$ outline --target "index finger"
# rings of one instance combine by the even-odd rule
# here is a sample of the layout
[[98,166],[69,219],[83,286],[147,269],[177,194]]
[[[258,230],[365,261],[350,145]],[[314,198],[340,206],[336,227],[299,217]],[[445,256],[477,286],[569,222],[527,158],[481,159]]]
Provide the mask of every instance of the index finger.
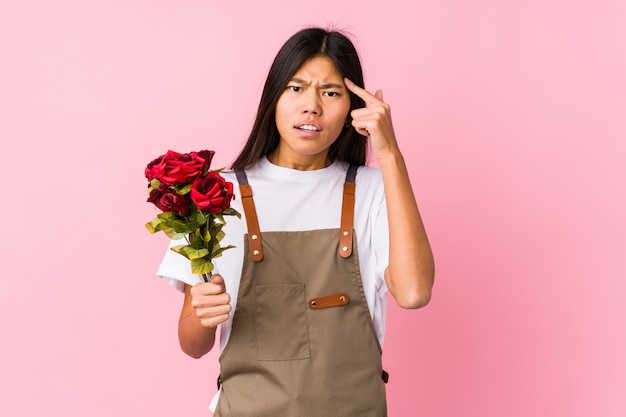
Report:
[[372,94],[368,91],[360,87],[353,82],[349,78],[344,78],[344,82],[347,88],[356,95],[365,101],[365,103],[371,105],[376,104],[380,104],[381,102],[376,96]]

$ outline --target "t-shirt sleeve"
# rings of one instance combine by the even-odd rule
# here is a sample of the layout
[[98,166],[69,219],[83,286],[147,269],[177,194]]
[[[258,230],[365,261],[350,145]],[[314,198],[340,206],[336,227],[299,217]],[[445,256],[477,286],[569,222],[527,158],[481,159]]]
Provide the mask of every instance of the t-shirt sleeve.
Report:
[[385,271],[389,264],[389,231],[386,202],[383,192],[377,205],[377,210],[373,217],[373,242],[376,261],[376,272],[377,280],[380,284],[378,293],[387,291],[384,275]]
[[172,240],[170,243],[157,272],[157,276],[161,278],[180,291],[184,291],[185,284],[192,285],[192,286],[202,281],[201,275],[196,274],[192,274],[190,261],[187,258],[169,249],[173,246],[186,244],[186,240],[182,239],[180,240]]

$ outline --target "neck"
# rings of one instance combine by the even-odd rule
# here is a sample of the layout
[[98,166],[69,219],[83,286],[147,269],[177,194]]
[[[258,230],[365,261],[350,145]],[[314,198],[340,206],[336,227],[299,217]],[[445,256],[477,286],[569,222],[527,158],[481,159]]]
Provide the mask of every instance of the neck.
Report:
[[295,156],[291,155],[286,155],[280,152],[280,147],[269,155],[268,154],[268,159],[272,164],[283,167],[303,171],[317,170],[328,167],[333,163],[327,153],[324,153],[316,155],[299,155]]

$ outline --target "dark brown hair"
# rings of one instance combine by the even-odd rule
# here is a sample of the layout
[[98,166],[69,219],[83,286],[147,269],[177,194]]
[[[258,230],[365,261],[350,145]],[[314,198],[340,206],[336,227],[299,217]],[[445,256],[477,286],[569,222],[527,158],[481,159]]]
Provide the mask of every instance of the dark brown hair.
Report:
[[[282,46],[274,60],[267,77],[252,130],[245,145],[231,166],[235,170],[245,169],[263,157],[267,156],[278,146],[280,138],[275,119],[275,111],[278,100],[292,77],[305,62],[314,57],[320,55],[329,57],[342,77],[346,77],[359,86],[364,87],[361,63],[353,43],[343,34],[337,31],[329,31],[319,28],[307,28],[296,33]],[[365,165],[367,152],[367,140],[357,132],[351,125],[347,124],[329,150],[329,157],[333,160],[338,160],[360,165]],[[364,106],[363,100],[350,92],[350,111]]]

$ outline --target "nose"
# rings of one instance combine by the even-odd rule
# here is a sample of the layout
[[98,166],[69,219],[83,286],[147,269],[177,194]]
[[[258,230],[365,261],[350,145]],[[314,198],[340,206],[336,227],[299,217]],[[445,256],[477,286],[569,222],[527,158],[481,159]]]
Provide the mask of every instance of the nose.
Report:
[[303,99],[302,108],[303,113],[308,114],[320,115],[322,113],[322,109],[321,105],[320,98],[315,90],[316,89],[310,89],[303,95]]

